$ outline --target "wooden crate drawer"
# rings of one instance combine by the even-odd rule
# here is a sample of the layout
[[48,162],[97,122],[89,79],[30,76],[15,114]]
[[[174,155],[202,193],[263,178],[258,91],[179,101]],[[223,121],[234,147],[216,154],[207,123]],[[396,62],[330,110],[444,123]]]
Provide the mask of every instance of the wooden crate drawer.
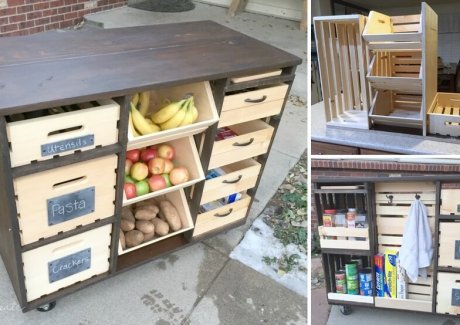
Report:
[[274,129],[273,127],[260,120],[257,120],[228,127],[238,135],[237,136],[215,142],[209,164],[209,169],[211,169],[260,155],[266,153],[268,149]]
[[370,68],[367,75],[367,79],[373,88],[380,89],[392,90],[414,94],[422,94],[422,71],[421,67],[422,59],[422,54],[420,50],[415,52],[376,52],[371,61]]
[[25,285],[27,293],[27,301],[31,301],[56,291],[60,289],[90,278],[108,271],[109,269],[110,246],[112,225],[110,224],[37,248],[23,253],[22,255],[24,267]]
[[196,222],[193,236],[198,236],[210,231],[214,230],[237,221],[245,218],[251,199],[250,195],[244,194],[241,199],[235,202],[210,211],[204,213],[198,214]]
[[440,210],[441,214],[450,215],[460,215],[460,189],[448,189],[442,188],[441,191],[441,203]]
[[17,206],[19,225],[21,232],[21,241],[23,245],[73,229],[81,225],[87,225],[99,219],[110,217],[114,215],[114,208],[117,159],[116,154],[66,166],[14,179],[15,193],[17,197]]
[[231,83],[238,83],[256,80],[261,79],[278,76],[281,75],[282,71],[281,69],[277,70],[253,75],[249,75],[238,77],[234,77],[230,79]]
[[441,222],[439,226],[440,233],[439,238],[439,254],[438,265],[445,267],[455,267],[460,268],[460,223],[452,222]]
[[[329,227],[319,226],[318,230],[320,237],[320,242],[321,248],[347,249],[366,250],[370,250],[369,233],[369,228],[356,228],[334,227]],[[350,240],[349,237],[364,239],[365,240]],[[331,239],[334,237],[339,239]]]
[[282,108],[288,87],[287,83],[275,86],[262,88],[256,90],[243,92],[225,96],[218,126],[221,127],[245,122],[265,117],[279,114]]
[[429,127],[429,133],[453,136],[460,136],[460,94],[454,93],[437,93],[435,98],[428,111]]
[[253,187],[254,187],[257,181],[261,166],[258,162],[252,159],[248,159],[243,161],[242,161],[222,167],[222,168],[226,175],[206,180],[200,204],[207,203],[224,197],[231,194],[244,191]]
[[118,253],[120,255],[127,253],[145,246],[153,244],[157,242],[165,239],[179,234],[187,231],[193,229],[193,221],[190,212],[186,197],[184,193],[183,189],[179,189],[179,190],[162,195],[151,200],[155,204],[158,206],[160,201],[165,199],[171,202],[172,205],[176,208],[180,218],[181,222],[182,228],[176,231],[172,231],[165,235],[161,236],[156,235],[150,240],[148,240],[136,246],[124,250],[119,242]]
[[114,100],[97,100],[97,105],[93,103],[76,104],[80,109],[63,113],[11,122],[7,124],[7,133],[10,146],[11,163],[12,167],[28,164],[34,161],[40,161],[50,159],[56,156],[61,156],[72,154],[77,150],[82,151],[92,149],[98,146],[104,146],[116,143],[118,139],[117,123],[120,115],[120,107]]
[[181,137],[193,135],[204,131],[209,126],[218,121],[219,118],[209,81],[201,82],[181,85],[169,88],[151,91],[148,111],[146,116],[150,116],[164,106],[165,100],[174,101],[178,101],[188,94],[193,94],[195,105],[198,111],[198,116],[196,121],[191,124],[150,134],[135,136],[130,128],[128,134],[128,149],[140,148],[145,146],[173,140]]
[[442,314],[460,315],[460,274],[456,273],[449,273],[439,272],[437,277],[438,281],[437,286],[437,297],[436,312]]

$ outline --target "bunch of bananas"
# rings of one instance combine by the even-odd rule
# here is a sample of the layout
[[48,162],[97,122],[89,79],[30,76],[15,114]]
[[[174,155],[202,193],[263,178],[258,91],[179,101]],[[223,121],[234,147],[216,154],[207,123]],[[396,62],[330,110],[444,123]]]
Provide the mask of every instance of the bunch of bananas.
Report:
[[191,95],[186,98],[176,102],[165,101],[164,106],[154,113],[149,117],[147,116],[149,108],[150,92],[143,92],[133,96],[131,103],[131,112],[129,116],[129,122],[132,133],[134,136],[138,136],[175,128],[191,124],[197,120],[198,116],[198,111],[194,104],[194,97]]

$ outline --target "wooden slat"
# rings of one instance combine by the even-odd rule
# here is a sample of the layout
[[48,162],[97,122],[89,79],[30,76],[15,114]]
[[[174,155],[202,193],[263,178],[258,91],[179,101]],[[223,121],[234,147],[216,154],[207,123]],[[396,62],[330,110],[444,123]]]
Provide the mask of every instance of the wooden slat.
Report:
[[335,24],[329,22],[328,26],[329,38],[329,49],[328,54],[330,55],[332,68],[331,69],[331,75],[333,82],[335,94],[336,112],[337,115],[341,115],[343,112],[342,91],[342,87],[340,75],[340,63],[338,59],[337,46],[335,32],[336,34],[335,28]]
[[375,184],[375,192],[394,193],[408,192],[411,193],[435,192],[435,184],[432,182],[379,182]]
[[319,61],[321,85],[325,108],[326,120],[330,121],[332,117],[333,117],[331,113],[332,107],[332,103],[330,102],[331,96],[329,81],[329,75],[328,70],[329,66],[327,62],[327,55],[325,43],[325,39],[324,28],[323,26],[324,22],[319,21],[315,21],[315,35],[317,42],[317,49]]
[[361,250],[369,250],[370,248],[369,240],[364,241],[352,240],[342,240],[338,239],[336,240],[320,239],[320,244],[321,248],[331,248],[340,249]]
[[407,33],[412,32],[416,33],[419,32],[420,25],[419,23],[415,23],[413,24],[394,25],[393,26],[393,32],[396,33]]
[[[379,215],[398,215],[407,216],[409,212],[410,208],[410,206],[385,206],[377,205],[376,208],[376,213]],[[434,216],[435,212],[435,207],[433,206],[427,206],[428,214],[430,216]]]
[[[413,202],[415,198],[415,194],[411,193],[403,193],[385,194],[377,193],[376,196],[376,203],[389,203],[389,198],[388,200],[387,196],[392,195],[393,197],[392,202],[396,204],[403,203],[411,203]],[[420,199],[426,204],[435,204],[435,193],[433,192],[425,192],[421,194],[421,198]]]
[[354,107],[352,97],[352,85],[350,65],[350,61],[348,45],[346,29],[347,28],[345,24],[337,24],[337,30],[340,52],[340,57],[342,69],[340,70],[342,71],[343,91],[344,101],[347,109],[351,109]]
[[399,24],[420,24],[421,16],[420,14],[415,14],[413,15],[407,15],[395,16],[391,16],[391,22],[394,24],[392,25]]
[[[423,285],[409,284],[407,287],[407,292],[410,294],[417,294],[422,295],[431,296],[432,292],[432,287],[428,285]],[[416,298],[410,298],[409,296],[409,299],[418,299]]]
[[420,301],[408,299],[387,298],[381,297],[375,297],[375,306],[381,308],[388,308],[393,309],[408,310],[426,312],[431,312],[431,301]]
[[[403,235],[404,229],[405,224],[409,216],[399,217],[387,217],[378,215],[377,220],[378,234],[388,234]],[[430,225],[430,229],[434,232],[435,221],[435,217],[429,217],[428,220]]]
[[359,80],[357,61],[357,54],[355,34],[355,29],[353,25],[347,25],[347,30],[349,45],[350,58],[352,78],[352,84],[354,100],[354,107],[360,107]]
[[318,227],[318,229],[320,236],[328,236],[349,237],[355,237],[368,238],[369,236],[369,229],[365,228],[355,228],[335,227],[326,227],[322,226]]
[[343,301],[350,302],[355,302],[373,304],[374,302],[374,297],[370,296],[351,295],[345,294],[341,294],[329,292],[328,295],[328,299],[333,300]]

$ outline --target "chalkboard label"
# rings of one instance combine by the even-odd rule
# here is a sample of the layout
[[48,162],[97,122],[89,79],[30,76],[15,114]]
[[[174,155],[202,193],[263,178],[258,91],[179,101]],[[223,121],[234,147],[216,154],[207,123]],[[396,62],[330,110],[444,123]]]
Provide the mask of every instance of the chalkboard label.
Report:
[[454,306],[460,306],[460,289],[452,289],[452,298],[451,305]]
[[47,200],[48,218],[48,225],[51,226],[57,224],[94,212],[95,204],[95,187],[90,187],[85,189],[53,198]]
[[460,258],[460,240],[456,240],[455,243],[455,259],[459,260]]
[[457,207],[457,212],[460,212],[460,204],[458,204]]
[[46,144],[41,145],[41,156],[43,157],[57,154],[68,151],[73,151],[85,147],[92,146],[94,143],[94,135],[93,134],[89,135],[68,139]]
[[89,248],[75,253],[50,262],[48,262],[49,278],[49,284],[65,278],[83,271],[89,269],[91,266],[91,248]]

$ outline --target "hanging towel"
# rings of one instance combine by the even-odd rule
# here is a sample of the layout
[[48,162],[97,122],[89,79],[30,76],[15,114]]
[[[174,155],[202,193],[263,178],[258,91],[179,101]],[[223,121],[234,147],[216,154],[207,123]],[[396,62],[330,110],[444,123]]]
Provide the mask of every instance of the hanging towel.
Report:
[[425,279],[427,275],[427,269],[431,264],[433,253],[432,235],[428,220],[428,212],[426,206],[417,198],[411,205],[409,212],[409,216],[404,229],[402,244],[399,254],[400,262],[411,282],[416,282],[419,275]]

